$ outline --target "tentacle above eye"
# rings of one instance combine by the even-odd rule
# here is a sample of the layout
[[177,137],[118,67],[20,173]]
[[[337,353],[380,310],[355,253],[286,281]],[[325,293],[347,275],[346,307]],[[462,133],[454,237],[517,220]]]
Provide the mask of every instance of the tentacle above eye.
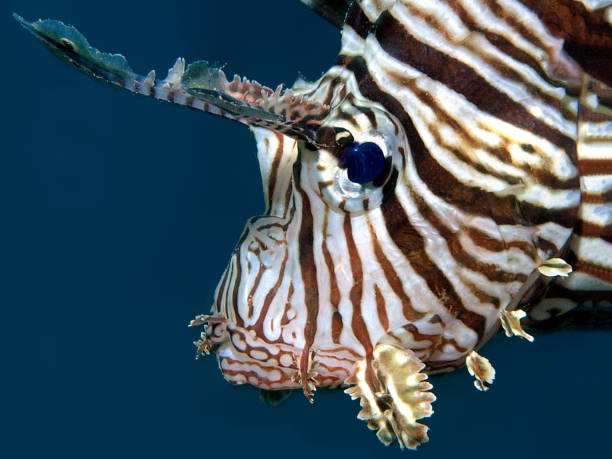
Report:
[[132,92],[229,118],[251,126],[263,127],[317,146],[321,146],[315,131],[330,110],[329,106],[315,102],[280,85],[274,90],[236,75],[229,81],[222,69],[211,65],[205,61],[197,61],[185,67],[185,60],[179,57],[164,80],[157,81],[154,69],[145,77],[134,72],[123,55],[102,52],[91,46],[83,35],[74,27],[55,20],[48,19],[29,22],[14,13],[14,18],[61,60],[75,67],[82,72],[110,84],[122,87]]

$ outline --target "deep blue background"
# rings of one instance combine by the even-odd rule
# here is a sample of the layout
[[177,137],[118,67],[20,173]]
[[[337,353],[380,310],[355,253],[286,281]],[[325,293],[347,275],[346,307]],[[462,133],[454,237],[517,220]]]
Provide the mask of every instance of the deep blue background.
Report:
[[[295,0],[255,1],[106,2],[10,0],[1,9],[2,146],[0,157],[0,458],[110,458],[265,457],[269,458],[356,457],[407,457],[396,446],[385,448],[356,416],[359,407],[340,391],[320,391],[312,407],[298,393],[277,409],[261,404],[254,388],[235,388],[224,382],[213,358],[194,360],[195,331],[185,326],[194,315],[209,311],[214,288],[247,218],[262,211],[263,203],[252,135],[243,125],[124,93],[91,80],[58,62],[9,17],[13,10],[27,18],[54,17],[76,25],[97,48],[125,54],[133,68],[143,74],[155,67],[160,78],[179,55],[228,63],[228,73],[237,72],[266,84],[292,83],[299,72],[314,80],[332,63],[339,48],[340,33]],[[535,344],[498,337],[481,351],[497,368],[498,379],[488,393],[477,392],[465,370],[433,379],[438,400],[429,423],[431,441],[417,452],[418,458],[563,457],[609,457],[611,335],[603,332],[561,332],[537,337]]]

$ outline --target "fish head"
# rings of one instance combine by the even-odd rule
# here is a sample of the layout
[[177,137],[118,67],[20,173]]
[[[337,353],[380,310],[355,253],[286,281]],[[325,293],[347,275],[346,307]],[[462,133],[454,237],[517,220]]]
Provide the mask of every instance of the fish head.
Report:
[[[299,139],[262,127],[252,127],[256,140],[266,208],[265,214],[249,219],[216,289],[211,316],[224,319],[223,325],[212,326],[206,335],[218,345],[220,364],[223,371],[225,360],[239,361],[248,346],[236,345],[250,339],[259,340],[258,349],[287,348],[294,354],[287,362],[298,357],[302,349],[332,349],[335,345],[331,330],[314,332],[317,313],[337,315],[339,290],[355,282],[351,269],[355,253],[343,234],[353,225],[371,219],[381,218],[386,197],[393,192],[398,180],[404,180],[402,172],[410,148],[401,124],[383,107],[360,95],[356,81],[340,67],[334,67],[315,83],[297,82],[291,91],[307,103],[330,107],[327,115],[314,126],[303,126],[312,132],[313,141]],[[354,234],[355,244],[362,245],[360,234]]]

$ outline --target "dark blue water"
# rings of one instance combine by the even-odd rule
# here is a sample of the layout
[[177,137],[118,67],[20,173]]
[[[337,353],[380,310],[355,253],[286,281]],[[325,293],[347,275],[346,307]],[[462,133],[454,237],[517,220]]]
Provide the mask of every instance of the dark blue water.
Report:
[[429,420],[431,441],[415,453],[384,447],[356,416],[359,406],[340,391],[319,391],[314,407],[298,394],[277,409],[262,404],[255,389],[232,387],[224,381],[213,358],[194,361],[196,331],[185,326],[194,315],[209,311],[213,290],[247,218],[264,210],[253,142],[249,129],[232,122],[123,93],[90,80],[57,61],[9,17],[13,10],[27,18],[54,17],[76,25],[98,49],[124,53],[134,69],[142,73],[156,67],[161,78],[177,56],[227,62],[228,73],[241,73],[269,85],[293,82],[299,71],[312,80],[332,64],[339,47],[340,33],[294,0],[252,1],[105,2],[10,0],[3,4],[0,20],[3,103],[0,168],[0,458],[109,458],[266,457],[272,459],[326,457],[416,457],[423,458],[609,457],[609,413],[612,408],[610,333],[566,332],[537,336],[534,344],[498,337],[481,351],[496,366],[498,378],[489,393],[477,393],[465,370],[432,379],[438,399],[433,417]]

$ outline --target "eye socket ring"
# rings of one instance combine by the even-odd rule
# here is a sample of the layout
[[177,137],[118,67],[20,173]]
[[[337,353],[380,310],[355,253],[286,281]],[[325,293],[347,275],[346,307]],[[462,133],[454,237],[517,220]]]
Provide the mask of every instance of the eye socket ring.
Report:
[[301,150],[301,160],[309,187],[319,194],[324,202],[335,211],[357,215],[378,207],[383,202],[384,194],[388,191],[386,186],[389,182],[395,169],[399,169],[403,161],[395,145],[388,143],[378,131],[367,131],[360,134],[356,140],[350,132],[337,149],[326,149],[314,150],[306,148]]

